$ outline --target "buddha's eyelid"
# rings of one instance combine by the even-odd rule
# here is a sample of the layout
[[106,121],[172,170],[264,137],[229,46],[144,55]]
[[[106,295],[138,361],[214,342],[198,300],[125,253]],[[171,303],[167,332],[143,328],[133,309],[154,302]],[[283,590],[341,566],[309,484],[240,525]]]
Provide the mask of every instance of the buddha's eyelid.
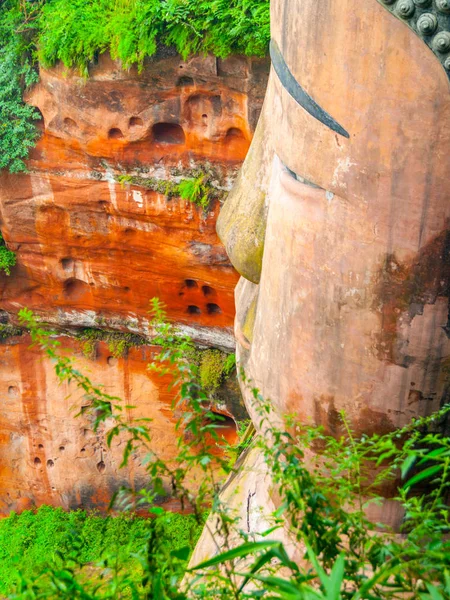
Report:
[[347,138],[350,137],[349,133],[315,102],[313,98],[305,91],[297,81],[289,69],[276,42],[272,39],[270,42],[270,54],[272,63],[276,73],[281,83],[288,93],[293,97],[296,102],[306,110],[309,114],[328,127],[339,134]]

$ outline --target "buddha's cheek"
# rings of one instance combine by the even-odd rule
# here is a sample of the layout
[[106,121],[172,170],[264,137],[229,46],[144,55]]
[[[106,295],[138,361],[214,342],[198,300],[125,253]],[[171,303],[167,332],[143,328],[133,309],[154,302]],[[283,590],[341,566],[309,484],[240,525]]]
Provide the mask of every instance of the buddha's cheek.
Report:
[[[387,323],[377,299],[380,271],[384,268],[387,242],[378,235],[376,224],[368,218],[366,203],[352,204],[325,190],[300,183],[290,176],[277,158],[274,162],[269,193],[270,199],[261,282],[258,287],[244,280],[239,283],[236,295],[238,311],[236,323],[239,360],[248,377],[266,399],[270,399],[279,415],[296,413],[301,420],[322,424],[333,434],[339,431],[339,411],[344,408],[356,429],[379,431],[388,430],[409,420],[418,407],[408,407],[409,380],[413,375],[415,367],[406,367],[388,353],[380,357],[382,343],[403,344],[410,329],[403,327],[400,307],[393,331],[386,331]],[[257,422],[251,390],[244,384],[243,389],[252,418]]]

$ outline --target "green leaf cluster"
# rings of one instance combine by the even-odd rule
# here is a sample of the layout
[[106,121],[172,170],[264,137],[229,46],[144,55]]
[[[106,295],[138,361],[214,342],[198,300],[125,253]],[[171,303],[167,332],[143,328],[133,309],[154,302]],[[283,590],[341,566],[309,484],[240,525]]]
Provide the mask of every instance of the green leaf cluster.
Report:
[[178,197],[191,202],[200,207],[206,212],[214,201],[224,199],[225,194],[223,190],[217,188],[212,182],[219,179],[217,172],[209,166],[203,171],[196,169],[189,170],[182,179],[178,182],[168,179],[159,179],[151,177],[145,177],[123,174],[118,176],[117,180],[122,186],[129,185],[133,185],[140,186],[159,193],[165,195],[169,200],[173,198]]
[[[38,76],[34,68],[32,55],[34,45],[33,40],[35,32],[33,25],[34,21],[26,20],[16,1],[12,0],[4,0],[0,8],[0,169],[8,168],[12,172],[26,171],[24,160],[28,157],[29,149],[34,146],[38,133],[34,121],[40,118],[39,113],[32,106],[26,105],[23,101],[23,93],[25,89],[37,81]],[[8,274],[8,260],[9,255],[3,250],[0,257],[1,264],[7,266],[5,270]]]
[[[76,547],[76,560],[81,571],[90,566],[91,576],[98,569],[94,566],[113,552],[124,568],[123,577],[129,576],[134,582],[139,582],[139,559],[132,556],[133,552],[145,546],[151,536],[152,523],[147,519],[130,514],[122,514],[116,517],[104,516],[94,512],[89,513],[83,510],[66,512],[61,509],[48,506],[42,506],[35,511],[27,510],[20,514],[13,513],[8,517],[0,520],[0,594],[12,593],[14,587],[21,579],[26,581],[37,572],[41,571],[50,563],[54,568],[66,562],[70,555],[74,560],[74,551]],[[192,516],[166,512],[159,526],[169,552],[192,547],[200,533],[201,527]]]
[[139,69],[143,69],[144,59],[156,53],[159,44],[174,47],[185,58],[195,53],[211,53],[219,57],[225,57],[233,53],[260,56],[266,54],[270,37],[269,20],[269,0],[53,0],[44,4],[39,20],[39,31],[38,44],[40,61],[46,66],[51,66],[60,60],[68,67],[76,67],[87,77],[89,64],[100,53],[109,51],[113,58],[121,60],[125,69],[136,63]]
[[[6,275],[10,275],[11,271],[11,268],[15,266],[16,262],[16,256],[14,252],[7,248],[3,237],[0,232],[0,271],[3,271]],[[0,137],[0,148],[1,146],[1,135]]]

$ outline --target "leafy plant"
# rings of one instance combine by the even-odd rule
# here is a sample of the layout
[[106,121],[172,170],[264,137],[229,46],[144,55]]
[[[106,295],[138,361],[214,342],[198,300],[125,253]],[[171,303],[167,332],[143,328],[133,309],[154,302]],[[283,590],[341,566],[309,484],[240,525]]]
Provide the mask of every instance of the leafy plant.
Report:
[[15,253],[7,248],[3,237],[0,232],[0,271],[3,271],[6,275],[10,275],[11,269],[16,263],[16,257]]
[[[152,530],[151,521],[131,514],[122,514],[116,517],[102,516],[94,512],[88,513],[83,510],[66,512],[59,508],[43,506],[35,511],[26,510],[19,515],[13,513],[0,521],[0,594],[10,593],[20,578],[25,581],[44,568],[51,557],[55,564],[65,564],[65,553],[72,553],[76,544],[78,558],[81,564],[91,564],[91,574],[97,570],[93,565],[100,564],[104,557],[114,552],[125,567],[123,575],[132,579],[135,585],[139,585],[139,559],[132,556],[135,550],[144,546],[150,537]],[[163,525],[164,539],[169,552],[188,546],[192,548],[201,531],[201,527],[192,516],[173,513],[166,513]]]
[[200,175],[196,178],[183,180],[178,185],[178,192],[181,198],[190,201],[204,209],[208,207],[209,203],[208,188],[204,183],[205,175]]
[[39,32],[38,44],[40,61],[46,66],[51,66],[60,60],[68,67],[76,67],[87,77],[90,62],[100,53],[109,50],[112,56],[121,60],[125,69],[136,63],[141,71],[145,58],[157,52],[158,43],[174,47],[185,58],[196,53],[212,53],[222,58],[233,53],[262,56],[267,52],[269,37],[269,0],[171,0],[126,0],[52,0],[43,6],[39,19]]
[[[33,53],[34,20],[40,8],[29,8],[23,13],[17,0],[4,0],[0,10],[0,169],[7,168],[12,172],[26,171],[24,160],[28,157],[29,149],[34,146],[38,133],[33,121],[40,118],[39,113],[31,106],[24,103],[23,98],[23,91],[38,80],[37,72],[34,68]],[[2,249],[0,257],[2,264],[13,266],[7,260],[9,256]]]
[[191,202],[202,208],[206,211],[214,200],[221,200],[224,196],[223,190],[217,188],[213,181],[218,178],[217,173],[212,169],[208,169],[208,172],[203,172],[198,169],[191,169],[184,175],[189,175],[177,183],[169,179],[160,179],[149,177],[132,176],[128,174],[119,175],[117,179],[122,186],[129,184],[136,185],[149,189],[164,195],[169,199],[178,197]]

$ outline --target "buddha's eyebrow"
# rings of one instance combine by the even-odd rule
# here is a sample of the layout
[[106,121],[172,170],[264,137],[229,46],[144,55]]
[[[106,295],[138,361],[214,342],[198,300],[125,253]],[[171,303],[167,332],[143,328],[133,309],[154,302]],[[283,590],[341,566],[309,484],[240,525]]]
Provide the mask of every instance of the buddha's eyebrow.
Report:
[[349,139],[349,133],[315,102],[313,98],[305,91],[297,81],[289,69],[276,42],[272,39],[270,42],[270,54],[272,63],[276,73],[281,83],[288,93],[293,97],[296,102],[306,110],[309,114],[334,131]]

